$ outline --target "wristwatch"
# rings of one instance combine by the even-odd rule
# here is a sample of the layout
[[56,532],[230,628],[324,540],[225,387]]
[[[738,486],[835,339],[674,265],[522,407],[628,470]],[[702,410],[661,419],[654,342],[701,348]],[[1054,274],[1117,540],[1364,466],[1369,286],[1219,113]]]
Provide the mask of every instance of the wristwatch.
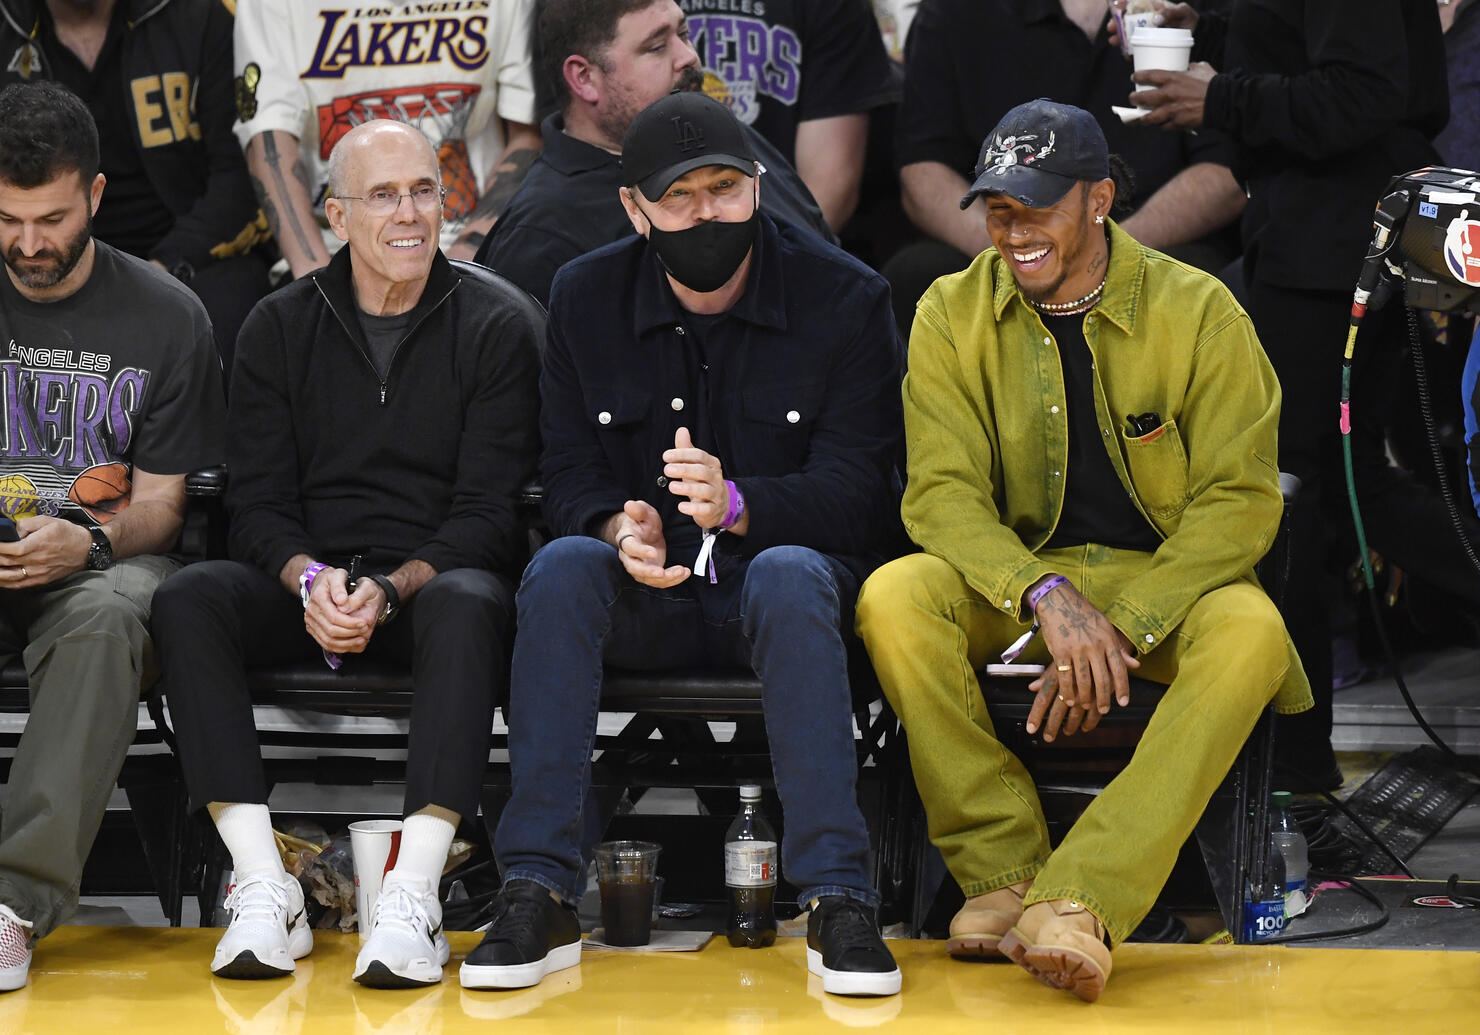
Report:
[[88,528],[92,541],[87,557],[86,565],[87,569],[95,571],[103,571],[108,569],[114,564],[114,558],[112,544],[110,539],[100,526],[92,525]]
[[376,583],[382,590],[386,598],[385,605],[377,617],[376,625],[385,625],[396,617],[401,607],[399,594],[394,584],[388,576],[380,574],[359,577],[349,588],[352,593],[357,589],[360,583],[367,580]]

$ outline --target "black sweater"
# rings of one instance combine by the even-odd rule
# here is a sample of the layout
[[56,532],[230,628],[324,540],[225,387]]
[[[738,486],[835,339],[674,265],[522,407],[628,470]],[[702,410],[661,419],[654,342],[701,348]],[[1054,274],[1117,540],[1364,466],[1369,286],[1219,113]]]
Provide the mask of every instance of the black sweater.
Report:
[[350,249],[342,248],[328,266],[267,296],[248,316],[238,342],[228,416],[230,555],[275,575],[297,553],[342,564],[360,554],[365,570],[386,571],[417,558],[439,571],[475,566],[516,574],[523,558],[514,507],[515,493],[533,473],[537,456],[538,350],[543,327],[508,285],[495,284],[486,271],[436,256],[427,285],[383,381],[369,360],[352,291]]

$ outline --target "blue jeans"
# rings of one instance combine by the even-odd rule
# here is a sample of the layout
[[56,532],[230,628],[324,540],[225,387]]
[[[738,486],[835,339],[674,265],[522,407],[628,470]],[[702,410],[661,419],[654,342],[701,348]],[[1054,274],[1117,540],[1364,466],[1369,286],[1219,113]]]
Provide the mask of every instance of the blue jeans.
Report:
[[528,567],[517,595],[518,618],[509,705],[512,794],[496,833],[496,856],[506,879],[531,879],[573,903],[585,890],[581,842],[604,663],[631,669],[749,666],[763,682],[763,706],[776,786],[786,817],[782,870],[800,891],[799,904],[817,896],[843,894],[877,906],[869,875],[869,838],[856,798],[856,759],[843,630],[851,623],[858,581],[842,563],[810,549],[786,545],[761,551],[745,568],[712,585],[697,576],[669,589],[646,588],[627,575],[613,547],[593,538],[569,536],[544,546]]

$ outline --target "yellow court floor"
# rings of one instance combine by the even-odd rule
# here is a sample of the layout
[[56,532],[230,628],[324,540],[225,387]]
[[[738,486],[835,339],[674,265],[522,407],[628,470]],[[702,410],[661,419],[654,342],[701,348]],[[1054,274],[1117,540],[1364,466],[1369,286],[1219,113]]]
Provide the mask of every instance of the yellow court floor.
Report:
[[1115,972],[1102,1000],[1092,1006],[1039,985],[1014,965],[952,962],[939,941],[890,942],[904,973],[903,993],[887,1000],[852,1000],[826,996],[805,971],[804,941],[784,938],[772,950],[735,950],[718,938],[699,953],[585,952],[580,967],[550,977],[534,988],[510,992],[468,992],[458,986],[455,969],[478,935],[452,934],[453,959],[442,985],[425,990],[381,991],[360,988],[348,978],[359,943],[356,936],[318,933],[314,951],[290,981],[237,982],[214,979],[207,968],[218,931],[204,929],[68,927],[56,932],[39,946],[28,989],[0,995],[0,1033],[223,1032],[257,1035],[490,1032],[490,1021],[509,1031],[565,1033],[606,1032],[808,1032],[885,1026],[891,1033],[1026,1035],[1030,1033],[1231,1032],[1423,1035],[1480,1033],[1480,952],[1127,945],[1115,952]]

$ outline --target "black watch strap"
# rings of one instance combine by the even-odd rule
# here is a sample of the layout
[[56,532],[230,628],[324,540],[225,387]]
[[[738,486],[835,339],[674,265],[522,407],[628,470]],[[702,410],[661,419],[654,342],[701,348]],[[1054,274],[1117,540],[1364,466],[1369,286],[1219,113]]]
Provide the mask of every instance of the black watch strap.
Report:
[[383,591],[386,597],[386,607],[377,620],[377,624],[385,624],[395,617],[401,606],[399,594],[389,576],[378,574],[369,576]]
[[100,526],[93,525],[88,527],[89,533],[92,539],[87,558],[86,565],[89,570],[100,571],[106,570],[114,564],[114,557],[111,540]]

